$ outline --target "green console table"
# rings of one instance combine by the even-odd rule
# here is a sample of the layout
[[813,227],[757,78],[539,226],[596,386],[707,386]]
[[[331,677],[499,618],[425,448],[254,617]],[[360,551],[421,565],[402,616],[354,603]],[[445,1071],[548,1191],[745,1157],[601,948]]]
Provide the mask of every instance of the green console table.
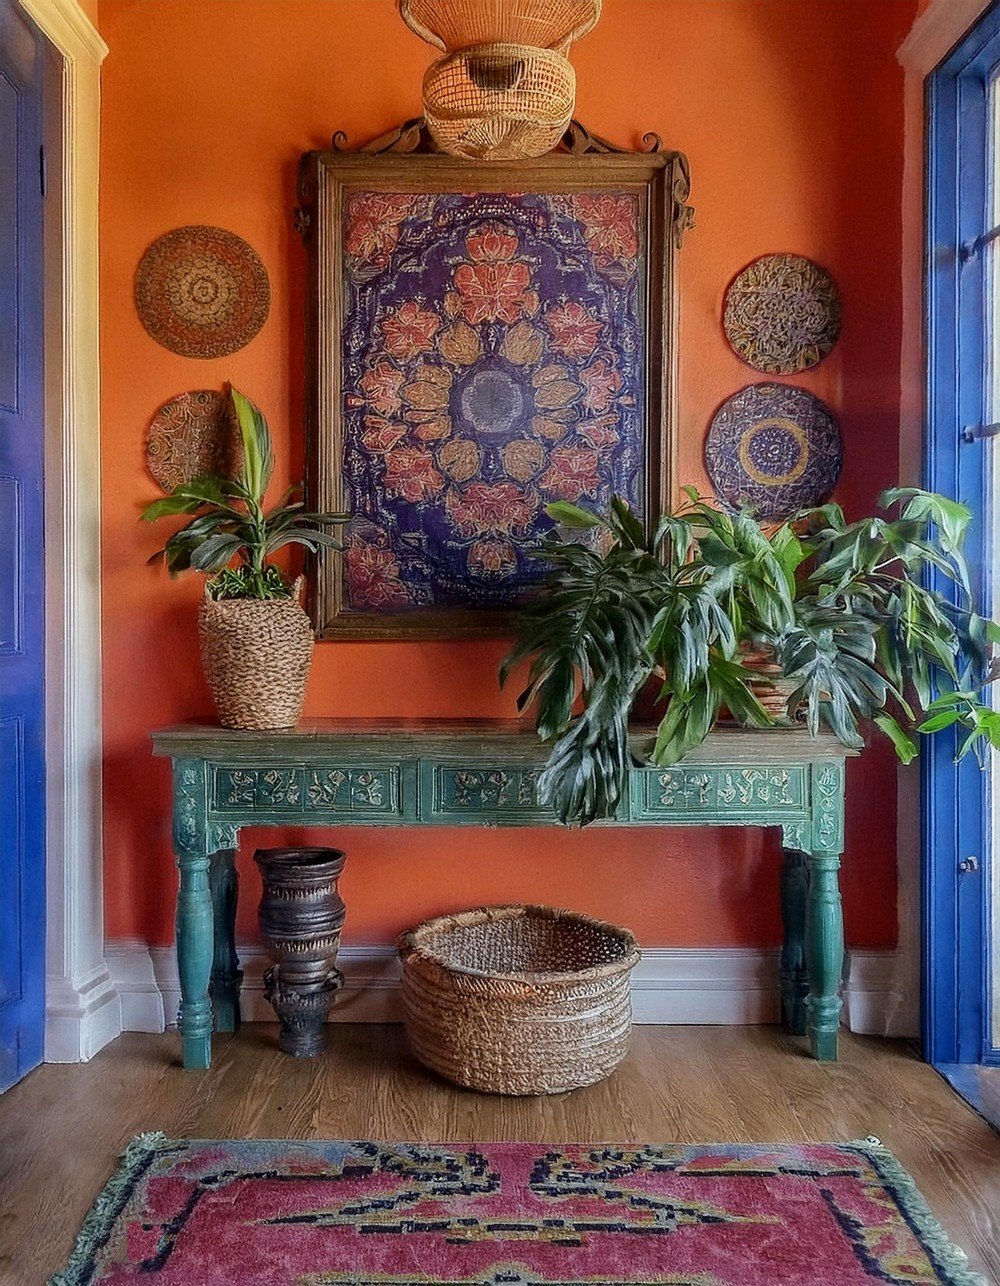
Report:
[[[424,721],[318,720],[284,732],[243,732],[186,724],[154,733],[154,752],[173,761],[173,840],[180,874],[176,927],[181,996],[179,1019],[185,1068],[210,1066],[212,1030],[232,1031],[238,1023],[241,973],[233,939],[237,889],[234,855],[242,826],[533,826],[559,823],[536,799],[536,782],[547,752],[531,729],[515,721]],[[597,826],[774,826],[782,829],[784,853],[780,886],[784,937],[780,961],[782,1018],[792,1031],[807,1036],[815,1058],[836,1059],[844,946],[838,874],[843,842],[845,748],[828,733],[814,738],[801,728],[754,731],[720,728],[676,767],[635,767],[616,817]],[[649,730],[636,730],[633,747],[640,761]]]

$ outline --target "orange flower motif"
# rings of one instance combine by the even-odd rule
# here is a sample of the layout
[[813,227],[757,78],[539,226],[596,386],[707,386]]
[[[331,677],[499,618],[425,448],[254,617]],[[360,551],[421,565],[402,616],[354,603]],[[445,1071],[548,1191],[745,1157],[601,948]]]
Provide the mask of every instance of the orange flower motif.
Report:
[[400,446],[389,452],[385,457],[386,470],[384,476],[384,484],[387,494],[397,496],[410,503],[417,503],[440,491],[445,483],[435,466],[432,455],[427,451],[414,446]]
[[366,416],[365,421],[366,428],[362,434],[362,442],[366,449],[376,454],[384,454],[397,445],[406,435],[407,430],[405,425],[394,423],[371,416]]
[[568,358],[578,360],[589,358],[593,354],[603,327],[601,321],[583,305],[573,300],[548,308],[543,319],[553,338],[552,347]]
[[492,484],[482,481],[471,483],[464,491],[455,490],[446,493],[445,506],[453,523],[464,536],[509,535],[527,530],[537,513],[539,504],[537,494],[509,482]]
[[593,420],[583,421],[576,426],[578,432],[590,445],[600,450],[617,444],[621,438],[617,429],[618,419],[617,414],[612,413]]
[[529,264],[514,258],[518,248],[517,237],[497,224],[486,224],[466,237],[466,247],[472,261],[460,264],[455,270],[453,278],[458,298],[451,305],[460,309],[466,321],[473,325],[488,321],[515,322],[526,313],[534,313],[538,307],[538,295],[532,290]]
[[384,358],[380,358],[374,365],[366,370],[360,382],[370,408],[381,415],[391,415],[397,412],[401,407],[400,391],[404,378],[404,373]]
[[404,606],[410,601],[410,595],[400,576],[400,569],[397,559],[388,548],[364,540],[356,536],[349,544],[345,553],[345,569],[349,601],[352,607],[374,610],[392,606]]
[[347,209],[345,247],[348,255],[366,262],[376,268],[385,266],[398,241],[399,229],[408,212],[412,199],[405,196],[380,193],[359,193],[350,198]]
[[605,359],[601,358],[593,362],[578,374],[584,389],[583,406],[588,410],[599,414],[607,411],[616,395],[621,389],[622,381],[620,372]]
[[385,350],[391,356],[403,361],[408,361],[433,347],[435,336],[441,325],[440,319],[434,312],[422,308],[417,300],[407,300],[398,310],[383,321],[381,326],[385,340]]
[[468,556],[468,565],[471,572],[505,577],[516,569],[517,561],[515,547],[507,540],[479,540],[471,546]]
[[546,491],[560,498],[575,502],[583,495],[595,496],[600,482],[598,471],[599,456],[597,451],[587,447],[560,446],[553,449],[550,456],[549,465],[539,484]]
[[466,239],[466,247],[470,258],[475,262],[490,262],[495,263],[511,261],[518,250],[518,239],[514,232],[496,223],[487,223],[469,234]]
[[638,212],[636,198],[628,196],[602,193],[580,195],[572,198],[573,209],[583,227],[585,240],[600,265],[605,267],[615,260],[631,269],[638,254]]

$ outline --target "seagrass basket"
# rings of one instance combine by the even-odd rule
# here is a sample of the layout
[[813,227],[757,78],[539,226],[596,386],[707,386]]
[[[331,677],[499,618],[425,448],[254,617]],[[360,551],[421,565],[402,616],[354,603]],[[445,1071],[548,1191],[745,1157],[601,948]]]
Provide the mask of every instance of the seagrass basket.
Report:
[[591,30],[598,21],[601,11],[601,0],[398,0],[399,11],[404,21],[420,38],[441,49],[452,51],[476,45],[494,43],[523,43],[542,48],[554,48],[564,53],[571,43]]
[[557,146],[571,120],[575,100],[576,76],[571,63],[558,52],[520,44],[489,44],[460,50],[432,64],[425,74],[423,89],[425,119],[438,148],[451,155],[492,160],[540,156]]
[[314,641],[310,620],[298,602],[303,580],[297,578],[290,599],[211,599],[206,588],[199,612],[199,632],[203,667],[222,726],[237,729],[268,730],[295,726],[301,715]]
[[403,966],[403,999],[406,1028],[413,1051],[423,1064],[452,1082],[475,1090],[515,1095],[557,1094],[599,1081],[615,1070],[627,1052],[631,1026],[630,974],[641,955],[631,932],[580,914],[543,906],[514,905],[478,909],[434,919],[402,935],[397,943]]

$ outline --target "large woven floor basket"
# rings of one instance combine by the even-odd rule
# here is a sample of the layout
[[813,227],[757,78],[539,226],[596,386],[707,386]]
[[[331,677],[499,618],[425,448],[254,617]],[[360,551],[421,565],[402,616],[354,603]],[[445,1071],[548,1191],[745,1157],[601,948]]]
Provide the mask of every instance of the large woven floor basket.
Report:
[[403,963],[403,997],[407,1034],[419,1061],[452,1082],[481,1091],[520,1095],[558,1093],[593,1083],[611,1074],[627,1053],[631,1024],[630,974],[641,954],[631,932],[580,914],[539,906],[517,905],[485,908],[431,920],[401,936],[397,943]]

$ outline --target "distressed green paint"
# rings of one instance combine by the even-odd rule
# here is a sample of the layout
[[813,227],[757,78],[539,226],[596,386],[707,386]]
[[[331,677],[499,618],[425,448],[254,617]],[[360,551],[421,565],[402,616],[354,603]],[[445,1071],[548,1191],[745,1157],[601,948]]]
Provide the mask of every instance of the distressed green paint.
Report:
[[820,761],[812,765],[812,833],[810,851],[840,854],[843,850],[844,828],[844,786],[845,778],[844,763],[841,759]]
[[178,1020],[183,1045],[183,1063],[186,1068],[209,1068],[211,1056],[212,1011],[209,990],[213,956],[213,911],[208,877],[210,860],[207,848],[207,812],[206,765],[203,760],[184,758],[174,764],[174,838],[180,879],[176,915],[176,937],[181,996]]
[[807,860],[803,852],[786,847],[783,854],[780,878],[781,908],[783,927],[783,942],[780,958],[780,978],[782,1021],[796,1035],[806,1035],[806,1017],[805,1000],[809,990],[805,949],[805,926],[809,876]]
[[810,853],[809,858],[809,884],[806,910],[805,943],[809,990],[806,1002],[807,1031],[812,1055],[823,1062],[837,1059],[837,1039],[842,1002],[840,991],[844,959],[844,935],[841,898],[838,884],[839,856],[831,853]]
[[[516,721],[314,721],[297,730],[254,733],[185,725],[154,734],[155,753],[173,759],[175,848],[181,876],[177,916],[178,961],[181,978],[180,1024],[186,1067],[208,1067],[214,999],[217,1030],[230,1030],[238,1020],[240,974],[233,936],[237,888],[231,853],[240,826],[556,825],[555,815],[537,800],[537,780],[548,753],[532,731]],[[806,1027],[815,1056],[835,1059],[844,943],[837,875],[843,836],[844,748],[828,733],[812,739],[804,729],[753,731],[719,728],[676,767],[633,767],[616,817],[598,826],[779,826],[788,855],[783,866],[782,897],[785,931],[781,979],[784,1016],[794,1031]],[[638,761],[647,758],[652,734],[639,729],[631,741]]]
[[243,976],[235,946],[235,920],[238,895],[238,875],[235,868],[235,846],[231,848],[220,848],[211,856],[209,880],[213,909],[214,948],[210,988],[215,1030],[222,1032],[235,1032],[240,1020],[239,996]]

